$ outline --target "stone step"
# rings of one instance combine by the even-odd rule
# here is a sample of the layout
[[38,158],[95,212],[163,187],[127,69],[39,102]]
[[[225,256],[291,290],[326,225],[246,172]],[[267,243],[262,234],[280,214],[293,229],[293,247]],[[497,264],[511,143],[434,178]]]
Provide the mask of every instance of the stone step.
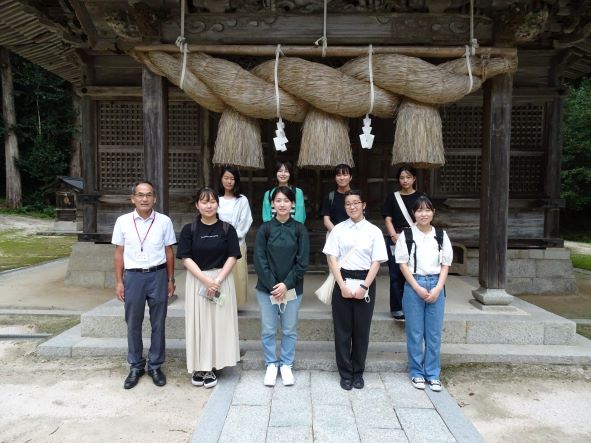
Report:
[[[535,307],[517,299],[514,304],[522,309],[514,313],[447,313],[444,319],[443,342],[450,344],[503,344],[526,345],[570,345],[574,343],[576,335],[576,323]],[[122,304],[115,299],[81,315],[81,336],[89,338],[123,338],[127,336]],[[327,306],[320,308],[302,309],[299,316],[298,327],[298,339],[302,341],[330,341],[334,340],[331,313]],[[375,312],[372,323],[370,341],[400,343],[405,342],[404,323],[393,321],[386,312]],[[184,319],[184,301],[180,298],[169,306],[166,327],[166,335],[168,339],[185,339]],[[257,310],[250,309],[239,312],[239,331],[241,340],[258,340],[260,336],[260,318]],[[143,333],[144,337],[150,337],[149,315],[146,307]]]
[[[443,344],[441,352],[442,366],[469,363],[519,363],[542,364],[591,364],[591,341],[577,335],[572,345],[557,345],[553,346],[535,345],[481,344]],[[46,357],[82,357],[119,356],[124,360],[127,354],[127,342],[125,338],[97,338],[80,336],[82,326],[78,325],[39,345],[38,350],[39,354]],[[295,369],[300,370],[336,370],[334,343],[330,341],[300,341],[297,344]],[[406,348],[404,343],[386,342],[370,342],[366,365],[366,370],[370,372],[383,371],[401,372],[406,370]],[[264,366],[260,341],[256,340],[244,340],[240,342],[241,352],[241,364],[244,369],[263,370]],[[167,339],[167,357],[185,358],[185,341],[181,339]],[[144,347],[146,354],[150,344],[150,339],[144,339]]]

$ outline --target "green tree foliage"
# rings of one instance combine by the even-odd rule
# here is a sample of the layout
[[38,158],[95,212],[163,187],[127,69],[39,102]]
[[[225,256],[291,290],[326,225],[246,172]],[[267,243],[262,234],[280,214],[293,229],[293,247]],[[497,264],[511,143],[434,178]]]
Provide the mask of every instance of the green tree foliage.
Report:
[[[17,125],[15,129],[18,137],[20,159],[18,165],[21,171],[23,192],[23,204],[28,205],[42,205],[50,203],[53,196],[42,192],[40,188],[54,180],[57,175],[67,175],[71,153],[71,140],[75,127],[75,114],[73,109],[70,85],[64,80],[18,56],[11,54],[11,58],[14,81],[15,104],[17,116]],[[4,168],[0,174],[4,183]],[[2,135],[4,128],[0,128]]]
[[563,138],[564,144],[562,160],[562,196],[566,201],[566,207],[569,212],[585,212],[591,210],[591,78],[584,78],[577,87],[572,87],[566,100],[565,115],[563,127]]

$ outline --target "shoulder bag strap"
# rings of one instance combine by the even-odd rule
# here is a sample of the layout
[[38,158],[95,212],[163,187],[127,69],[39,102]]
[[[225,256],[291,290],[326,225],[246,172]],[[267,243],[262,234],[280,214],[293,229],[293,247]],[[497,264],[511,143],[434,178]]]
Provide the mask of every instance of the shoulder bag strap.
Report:
[[414,222],[413,222],[411,217],[404,203],[400,194],[397,190],[394,194],[395,197],[400,210],[403,215],[409,226],[412,226]]

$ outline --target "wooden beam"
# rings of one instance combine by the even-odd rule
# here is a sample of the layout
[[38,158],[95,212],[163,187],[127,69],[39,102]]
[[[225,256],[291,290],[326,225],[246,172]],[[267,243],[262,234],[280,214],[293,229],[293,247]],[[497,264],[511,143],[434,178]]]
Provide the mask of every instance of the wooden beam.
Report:
[[[97,184],[97,169],[96,160],[97,156],[96,121],[97,116],[96,103],[88,97],[82,97],[80,103],[82,127],[81,144],[81,161],[82,175],[84,182],[83,193],[87,195],[94,195],[98,193]],[[97,232],[97,202],[90,199],[86,202],[82,201],[83,223],[83,234],[93,234]],[[84,84],[92,84],[94,81],[94,67],[91,61],[82,67]]]
[[[373,46],[374,54],[395,54],[426,58],[458,58],[465,55],[465,46],[453,47],[431,47],[409,46]],[[264,56],[270,57],[275,55],[276,45],[231,45],[189,44],[189,52],[204,52],[209,54],[226,55]],[[326,57],[356,57],[366,55],[368,51],[368,46],[327,46]],[[281,50],[285,56],[295,56],[322,57],[322,47],[308,46],[282,45]],[[476,56],[505,57],[517,57],[517,48],[480,47],[476,51]],[[143,52],[158,51],[173,53],[179,53],[178,47],[172,44],[144,44],[135,46],[134,50]]]
[[144,133],[144,171],[145,179],[153,183],[156,187],[155,191],[157,198],[155,209],[160,212],[167,214],[169,207],[168,153],[168,104],[166,79],[155,74],[144,67],[142,76],[143,98]]
[[479,289],[472,292],[475,299],[483,305],[509,305],[514,297],[505,292],[507,270],[506,270],[509,188],[510,152],[511,119],[512,105],[512,76],[507,74],[501,74],[485,82],[484,90],[482,169],[480,222],[479,261]]
[[[556,199],[560,198],[561,167],[562,143],[562,138],[561,133],[564,103],[564,97],[559,96],[547,105],[547,126],[548,130],[547,139],[546,172],[544,185],[546,197],[552,199]],[[545,209],[544,226],[544,236],[549,237],[556,238],[560,237],[559,232],[560,207],[550,207]]]
[[[139,98],[143,97],[143,89],[139,86],[84,86],[76,89],[76,94],[80,96],[87,96],[94,100],[116,99],[127,98]],[[169,84],[168,87],[168,97],[170,101],[192,101],[182,90]]]
[[80,24],[88,39],[88,42],[91,48],[95,46],[98,40],[98,34],[91,17],[87,10],[85,5],[78,0],[68,0],[73,9]]

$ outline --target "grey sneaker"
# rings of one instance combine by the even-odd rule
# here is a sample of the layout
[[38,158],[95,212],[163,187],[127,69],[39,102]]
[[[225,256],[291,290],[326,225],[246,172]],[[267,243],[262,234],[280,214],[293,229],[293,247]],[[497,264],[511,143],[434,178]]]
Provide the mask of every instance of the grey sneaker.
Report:
[[436,392],[440,392],[442,390],[442,386],[440,381],[436,379],[432,380],[428,380],[427,383],[432,391]]
[[213,371],[209,371],[205,373],[203,378],[204,382],[204,387],[207,388],[211,388],[217,385],[217,379],[216,375]]

